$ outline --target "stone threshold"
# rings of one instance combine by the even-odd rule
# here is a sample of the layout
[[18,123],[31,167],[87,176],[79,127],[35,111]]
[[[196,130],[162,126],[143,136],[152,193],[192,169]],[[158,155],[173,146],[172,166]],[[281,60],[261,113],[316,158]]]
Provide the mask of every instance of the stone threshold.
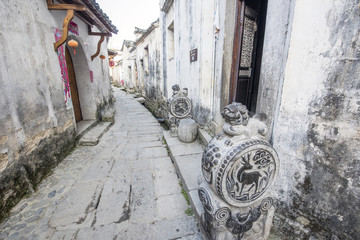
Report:
[[82,146],[94,146],[98,144],[100,139],[103,135],[113,124],[112,122],[101,122],[99,123],[81,137],[79,141],[79,145]]
[[[192,208],[199,225],[203,239],[208,239],[206,232],[205,232],[201,223],[201,216],[204,211],[203,207],[198,195],[198,181],[202,182],[203,177],[201,173],[201,163],[202,155],[204,150],[204,146],[200,144],[198,139],[191,143],[183,143],[176,137],[172,137],[168,131],[164,131],[163,134],[164,139],[168,147],[168,150],[170,157],[174,163],[175,169],[182,183],[182,185],[188,196]],[[203,143],[205,139],[209,140],[209,136],[205,136],[204,139],[200,139]]]
[[78,140],[91,129],[98,124],[96,120],[82,120],[76,124],[77,129],[76,132],[76,140]]

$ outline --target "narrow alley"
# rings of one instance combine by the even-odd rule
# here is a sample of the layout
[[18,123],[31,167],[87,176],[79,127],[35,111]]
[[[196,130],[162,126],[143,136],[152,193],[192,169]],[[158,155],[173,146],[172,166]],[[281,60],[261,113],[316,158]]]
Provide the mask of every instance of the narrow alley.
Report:
[[194,216],[187,216],[186,211],[189,207],[182,190],[172,162],[162,141],[162,135],[163,129],[150,112],[130,95],[114,87],[115,105],[116,111],[114,124],[102,137],[96,146],[77,146],[69,156],[65,158],[45,180],[40,185],[37,191],[14,207],[9,217],[0,226],[0,239],[54,239],[119,239],[202,239]]

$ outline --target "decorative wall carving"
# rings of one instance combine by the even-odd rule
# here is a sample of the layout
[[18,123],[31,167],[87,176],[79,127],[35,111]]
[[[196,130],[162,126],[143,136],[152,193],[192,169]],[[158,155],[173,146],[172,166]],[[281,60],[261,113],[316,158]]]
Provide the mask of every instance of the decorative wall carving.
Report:
[[199,196],[204,208],[204,213],[202,217],[203,224],[211,239],[265,239],[269,233],[274,210],[272,198],[269,195],[269,189],[271,185],[278,173],[279,167],[279,160],[276,152],[268,142],[265,136],[266,132],[266,125],[259,120],[249,117],[248,112],[245,106],[239,103],[234,103],[225,107],[222,114],[226,121],[223,127],[224,131],[213,138],[206,147],[202,159],[202,171],[205,181],[199,186]]

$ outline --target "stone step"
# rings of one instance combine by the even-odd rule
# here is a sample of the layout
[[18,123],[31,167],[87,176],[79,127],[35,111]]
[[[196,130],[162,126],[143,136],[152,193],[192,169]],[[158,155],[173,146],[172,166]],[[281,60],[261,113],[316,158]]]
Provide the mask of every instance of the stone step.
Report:
[[[201,172],[201,162],[203,147],[197,140],[191,143],[183,143],[176,137],[172,137],[168,131],[163,131],[163,137],[167,144],[169,150],[169,154],[174,164],[177,173],[187,194],[194,213],[199,223],[204,210],[199,198],[198,193],[198,181],[204,181]],[[204,239],[206,239],[206,234],[200,223],[200,229]]]
[[92,128],[97,125],[97,124],[96,120],[83,120],[77,123],[77,125],[76,138],[79,139],[83,136]]
[[106,131],[111,127],[112,123],[110,122],[101,122],[96,126],[94,127],[82,137],[79,141],[79,145],[84,146],[94,146],[98,144],[99,140]]

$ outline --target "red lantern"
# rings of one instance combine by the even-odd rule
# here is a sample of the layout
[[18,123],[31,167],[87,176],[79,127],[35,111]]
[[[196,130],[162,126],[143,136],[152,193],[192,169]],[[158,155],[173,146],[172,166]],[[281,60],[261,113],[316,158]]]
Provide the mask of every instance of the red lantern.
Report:
[[115,64],[114,60],[112,58],[109,62],[110,67],[113,67]]
[[100,55],[100,57],[102,60],[106,58],[104,55]]
[[68,46],[72,47],[74,49],[74,53],[76,56],[76,53],[75,48],[78,47],[78,42],[72,39],[68,41]]

